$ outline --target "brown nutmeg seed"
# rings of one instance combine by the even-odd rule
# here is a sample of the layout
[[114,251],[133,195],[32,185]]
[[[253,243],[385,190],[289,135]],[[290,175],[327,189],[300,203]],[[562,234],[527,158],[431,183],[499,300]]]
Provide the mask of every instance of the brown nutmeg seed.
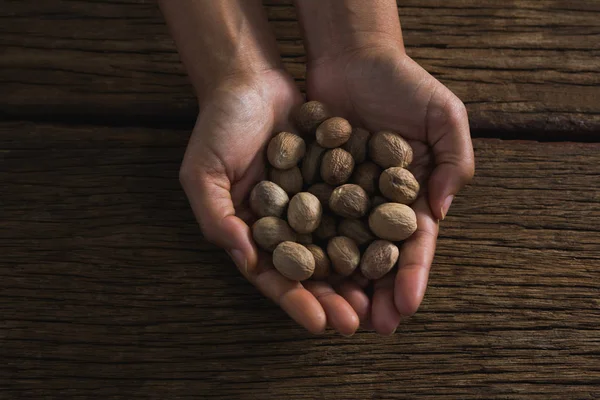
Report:
[[397,261],[399,256],[399,250],[397,246],[390,242],[385,240],[377,240],[372,243],[369,246],[363,254],[360,265],[360,270],[367,279],[375,280],[383,277],[393,268]]
[[322,248],[314,244],[310,244],[305,247],[312,253],[315,261],[315,268],[311,278],[317,280],[323,280],[328,278],[331,272],[331,264],[329,258],[326,253]]
[[323,157],[321,165],[321,176],[326,183],[333,185],[339,185],[347,182],[351,175],[354,168],[354,161],[350,153],[340,148],[336,148],[326,152]]
[[377,164],[384,169],[392,167],[406,167],[413,161],[413,150],[406,140],[396,133],[388,131],[381,131],[374,134],[369,141],[369,154],[371,159]]
[[304,140],[299,136],[289,132],[281,132],[274,137],[273,137],[269,143],[267,150],[267,156],[269,161],[273,167],[284,170],[295,167],[305,154],[306,148]]
[[275,249],[273,253],[273,264],[278,271],[284,276],[289,279],[299,281],[305,280],[311,277],[315,269],[315,261],[313,255],[307,248],[300,244],[289,241],[286,241],[279,244]]
[[322,103],[317,101],[309,101],[299,107],[294,114],[293,119],[296,126],[302,133],[309,134],[314,133],[318,126],[327,119],[331,117],[331,114],[327,107]]
[[389,199],[395,202],[405,204],[412,204],[416,199],[420,189],[419,184],[411,172],[401,167],[392,167],[385,170],[381,175],[379,181],[379,186],[381,193]]
[[377,190],[381,172],[381,168],[374,163],[370,162],[366,162],[356,166],[351,181],[356,184],[363,188],[369,195],[373,195]]
[[296,242],[305,245],[312,244],[313,242],[313,237],[311,233],[307,233],[309,234],[297,234],[297,237]]
[[292,197],[289,203],[287,215],[289,225],[298,233],[304,234],[313,232],[318,226],[320,224],[322,212],[322,207],[320,201],[313,194],[306,192],[300,192]]
[[291,228],[285,220],[276,217],[268,216],[260,219],[255,222],[252,227],[252,231],[254,240],[260,248],[271,252],[276,248],[278,244],[284,241],[296,241],[297,235]]
[[319,126],[316,131],[316,139],[319,145],[325,148],[335,148],[342,145],[348,141],[352,133],[352,128],[349,122],[343,118],[339,117],[334,117],[326,120],[321,124]]
[[328,208],[329,200],[334,189],[334,187],[326,183],[316,183],[308,188],[308,192],[316,196],[319,200],[324,208]]
[[336,222],[335,218],[329,214],[323,214],[321,218],[321,222],[317,228],[314,232],[315,237],[320,240],[327,240],[337,235]]
[[361,256],[359,249],[355,242],[351,239],[343,236],[337,236],[330,240],[327,247],[327,253],[331,261],[332,266],[335,271],[342,276],[350,276],[359,265]]
[[417,222],[415,212],[407,205],[396,203],[384,203],[373,210],[369,217],[369,226],[371,230],[377,237],[391,241],[401,241],[406,239],[412,235],[417,229]]
[[350,153],[357,164],[363,163],[366,159],[367,154],[368,150],[368,143],[371,136],[369,132],[362,128],[354,127],[351,135],[347,142],[341,147]]
[[274,168],[270,168],[269,176],[270,180],[275,183],[279,186],[289,195],[294,195],[302,190],[303,182],[302,176],[299,167],[293,167],[286,170],[282,170]]
[[360,218],[368,213],[370,206],[370,200],[364,189],[355,184],[346,184],[335,188],[329,200],[329,208],[336,214],[345,218]]
[[282,188],[273,182],[266,181],[262,181],[255,185],[250,194],[249,199],[250,206],[255,215],[260,218],[267,216],[281,217],[282,216],[289,201],[289,197]]
[[374,196],[371,200],[372,205],[371,203],[372,208],[374,208],[380,205],[388,202],[388,200],[382,196]]
[[367,223],[361,219],[345,219],[340,222],[338,227],[338,231],[339,235],[345,236],[350,238],[356,242],[360,246],[364,246],[370,243],[376,239],[372,232],[370,230]]
[[310,143],[310,145],[302,162],[302,176],[306,184],[311,184],[315,182],[319,179],[320,175],[320,171],[321,161],[326,149],[320,146],[317,142]]

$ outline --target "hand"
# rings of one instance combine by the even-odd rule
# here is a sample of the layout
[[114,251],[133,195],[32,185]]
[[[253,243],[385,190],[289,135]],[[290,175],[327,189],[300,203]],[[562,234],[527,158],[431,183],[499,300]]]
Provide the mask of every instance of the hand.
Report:
[[378,333],[389,334],[396,329],[402,315],[411,315],[418,309],[425,292],[438,234],[438,220],[445,217],[455,194],[471,179],[474,173],[474,159],[466,111],[462,102],[451,92],[404,53],[404,49],[395,42],[386,45],[385,39],[378,45],[345,52],[312,61],[307,70],[307,93],[309,98],[322,101],[331,107],[335,115],[345,116],[352,122],[373,132],[385,129],[396,131],[409,141],[414,151],[414,160],[411,169],[421,184],[421,195],[412,206],[417,214],[418,230],[402,245],[398,271],[395,277],[387,276],[376,282],[371,309],[371,323]]
[[318,333],[324,331],[327,324],[343,334],[352,334],[358,328],[359,318],[357,310],[364,319],[369,301],[357,284],[348,281],[336,288],[344,297],[337,294],[329,284],[317,282],[298,283],[285,278],[273,268],[270,254],[259,253],[254,245],[249,225],[253,219],[246,202],[249,193],[255,184],[266,177],[264,151],[272,134],[283,130],[294,131],[288,124],[290,111],[303,99],[294,84],[284,71],[272,70],[252,76],[231,77],[206,94],[181,167],[180,180],[206,239],[226,249],[244,276],[268,297],[278,304],[295,320],[311,332]]

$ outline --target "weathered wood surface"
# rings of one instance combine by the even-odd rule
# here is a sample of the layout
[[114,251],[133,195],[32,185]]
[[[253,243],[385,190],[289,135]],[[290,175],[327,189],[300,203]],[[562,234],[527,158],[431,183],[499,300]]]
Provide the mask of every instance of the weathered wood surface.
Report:
[[[473,128],[517,131],[534,130],[548,136],[558,132],[582,136],[597,136],[600,126],[600,2],[585,0],[399,0],[408,53],[455,92],[468,106]],[[10,118],[68,120],[78,117],[84,122],[154,124],[159,121],[193,120],[196,104],[172,42],[154,0],[126,0],[115,2],[84,0],[41,1],[27,0],[15,1],[0,0],[0,114]],[[303,88],[305,58],[293,7],[289,1],[267,0],[267,9],[287,67]]]
[[203,241],[177,181],[178,166],[187,140],[187,132],[158,129],[81,127],[4,123],[0,128],[0,399],[81,398],[332,399],[439,399],[597,399],[600,389],[600,144],[546,143],[475,139],[478,172],[474,182],[457,198],[442,228],[429,290],[419,314],[405,321],[394,336],[386,339],[363,331],[349,339],[329,334],[313,337],[298,328],[240,277],[224,253]]

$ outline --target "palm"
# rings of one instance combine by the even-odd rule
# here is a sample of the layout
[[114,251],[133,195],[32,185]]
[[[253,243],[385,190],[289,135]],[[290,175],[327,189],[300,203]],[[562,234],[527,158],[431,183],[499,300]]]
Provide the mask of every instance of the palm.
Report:
[[[371,310],[372,323],[377,330],[384,333],[393,331],[400,320],[401,314],[412,314],[418,306],[424,294],[438,231],[438,218],[443,218],[442,207],[446,196],[455,189],[445,182],[461,180],[469,173],[455,170],[449,165],[454,163],[461,147],[470,149],[470,138],[464,138],[464,125],[466,118],[462,104],[451,92],[400,50],[393,48],[372,48],[338,56],[334,58],[314,63],[307,71],[308,97],[322,101],[331,106],[335,114],[345,116],[353,122],[371,131],[388,129],[398,132],[410,142],[414,151],[414,161],[410,168],[420,182],[422,189],[421,194],[413,206],[417,214],[418,230],[402,247],[398,273],[395,278],[390,275],[376,283]],[[462,131],[457,141],[455,131],[459,124]]]
[[431,139],[428,130],[432,131],[440,124],[439,111],[431,110],[436,106],[441,109],[454,95],[405,54],[395,49],[367,49],[361,52],[339,57],[332,62],[322,63],[310,68],[308,72],[308,91],[309,97],[323,100],[326,104],[331,104],[336,114],[345,116],[354,122],[373,132],[386,129],[397,131],[410,142],[414,151],[414,162],[410,168],[420,182],[422,188],[427,189],[427,181],[434,166]]
[[233,81],[218,88],[204,107],[194,129],[186,155],[195,168],[203,171],[221,186],[229,191],[237,215],[247,222],[251,217],[245,201],[249,192],[254,184],[265,177],[264,149],[274,131],[288,129],[287,123],[290,111],[300,100],[299,93],[287,76],[279,73],[265,78],[269,82],[246,84],[245,82]]
[[[254,78],[250,84],[236,81],[220,86],[203,106],[188,147],[181,170],[181,181],[206,238],[229,251],[241,272],[267,296],[276,302],[297,321],[314,333],[324,330],[326,322],[339,331],[348,334],[353,333],[357,326],[359,318],[353,308],[364,318],[367,300],[356,284],[346,282],[338,286],[338,290],[348,301],[334,292],[333,288],[324,282],[308,282],[303,285],[285,278],[274,269],[268,256],[258,253],[253,243],[248,225],[253,218],[245,202],[254,184],[265,177],[265,162],[264,149],[274,132],[293,129],[288,124],[290,111],[301,101],[301,97],[292,80],[282,73],[276,72],[260,79]],[[234,249],[239,250],[243,256],[237,259]]]

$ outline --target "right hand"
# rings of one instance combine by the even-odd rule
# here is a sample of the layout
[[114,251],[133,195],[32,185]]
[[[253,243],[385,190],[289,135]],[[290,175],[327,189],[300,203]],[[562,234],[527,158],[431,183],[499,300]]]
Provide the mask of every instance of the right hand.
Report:
[[405,54],[402,44],[385,36],[372,40],[376,45],[352,49],[312,62],[307,70],[307,91],[310,97],[325,102],[338,115],[343,116],[372,132],[390,130],[400,133],[413,146],[414,160],[410,168],[422,185],[419,197],[412,205],[417,215],[418,229],[401,247],[398,272],[376,282],[372,302],[371,321],[376,331],[383,334],[394,332],[402,317],[414,314],[420,305],[425,293],[438,235],[438,220],[444,219],[453,198],[474,175],[474,156],[465,106],[451,91]]
[[251,76],[234,76],[217,85],[206,95],[201,103],[201,110],[189,142],[180,171],[180,179],[205,238],[226,250],[244,276],[266,296],[275,302],[297,322],[313,333],[323,332],[328,325],[345,335],[353,334],[358,327],[359,321],[367,318],[369,301],[360,287],[354,282],[346,281],[336,287],[338,294],[328,283],[311,281],[300,283],[285,278],[272,266],[270,254],[259,252],[255,247],[249,226],[253,219],[247,203],[248,195],[255,184],[266,177],[265,148],[273,134],[283,130],[294,131],[288,122],[291,110],[303,100],[292,79],[282,70],[270,70]]

